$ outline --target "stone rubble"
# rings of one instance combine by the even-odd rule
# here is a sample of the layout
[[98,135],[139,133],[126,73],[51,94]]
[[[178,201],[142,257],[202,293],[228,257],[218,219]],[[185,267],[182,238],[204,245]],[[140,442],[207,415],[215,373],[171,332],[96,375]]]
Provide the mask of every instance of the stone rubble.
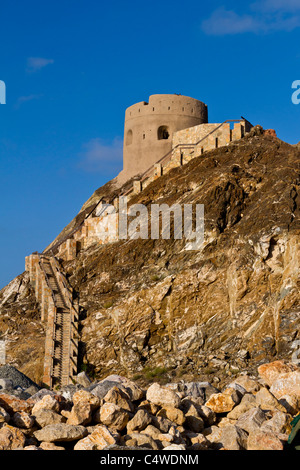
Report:
[[202,382],[170,384],[162,385],[154,383],[145,390],[141,388],[134,382],[120,376],[111,376],[99,382],[92,384],[81,375],[80,385],[57,391],[43,389],[26,399],[17,398],[6,391],[0,392],[0,450],[114,450],[118,449],[169,450],[286,450],[288,437],[291,431],[291,421],[300,411],[299,377],[300,368],[281,360],[259,366],[257,377],[242,375],[233,380],[222,391],[207,383]]

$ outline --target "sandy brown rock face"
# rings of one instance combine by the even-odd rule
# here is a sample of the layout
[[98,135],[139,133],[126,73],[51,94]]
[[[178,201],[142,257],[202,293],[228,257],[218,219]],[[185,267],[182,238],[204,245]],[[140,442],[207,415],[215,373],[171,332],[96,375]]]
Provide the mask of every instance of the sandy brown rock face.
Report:
[[198,375],[204,379],[211,375],[225,377],[236,374],[247,367],[277,357],[291,359],[297,332],[295,328],[300,316],[298,267],[300,259],[299,232],[299,150],[271,136],[253,136],[206,154],[156,180],[130,202],[148,205],[153,202],[166,203],[205,203],[205,248],[201,251],[186,251],[182,240],[133,240],[100,247],[93,246],[80,254],[77,260],[64,264],[72,286],[79,293],[83,316],[81,325],[82,357],[92,371],[101,377],[109,374],[112,367],[120,373],[145,379],[168,372],[193,377]]
[[[204,381],[213,377],[217,383],[246,370],[256,370],[256,365],[277,359],[290,359],[297,351],[295,344],[298,333],[296,327],[300,318],[299,295],[300,230],[299,217],[299,163],[300,153],[297,147],[286,144],[272,135],[250,135],[246,138],[205,154],[157,179],[129,203],[190,204],[205,204],[205,245],[201,251],[185,251],[185,240],[131,240],[104,246],[94,245],[80,253],[76,260],[63,263],[69,280],[79,297],[81,310],[79,371],[83,361],[90,375],[99,378],[105,377],[113,371],[146,382],[155,378],[168,381],[181,377]],[[2,335],[9,327],[9,356],[34,380],[42,364],[44,334],[36,316],[32,321],[32,315],[25,321],[24,312],[34,311],[32,292],[24,300],[17,284],[0,292],[0,331]],[[65,235],[105,193],[109,199],[118,194],[119,188],[109,183],[94,193],[61,236]]]
[[44,327],[40,320],[40,314],[39,307],[36,301],[34,291],[30,285],[27,273],[23,273],[12,281],[11,283],[0,291],[0,339],[6,341],[6,362],[15,366],[37,383],[39,383],[43,375],[45,331]]

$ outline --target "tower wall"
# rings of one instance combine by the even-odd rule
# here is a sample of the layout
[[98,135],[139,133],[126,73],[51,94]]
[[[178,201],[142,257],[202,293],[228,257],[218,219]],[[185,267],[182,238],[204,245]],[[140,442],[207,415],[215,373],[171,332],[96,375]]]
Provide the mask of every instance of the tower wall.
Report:
[[208,122],[208,117],[207,106],[203,103],[195,99],[189,97],[178,95],[159,95],[151,95],[148,102],[142,102],[132,105],[126,111],[125,118],[122,179],[126,180],[136,175],[144,172],[172,149],[172,142],[173,134],[180,130]]

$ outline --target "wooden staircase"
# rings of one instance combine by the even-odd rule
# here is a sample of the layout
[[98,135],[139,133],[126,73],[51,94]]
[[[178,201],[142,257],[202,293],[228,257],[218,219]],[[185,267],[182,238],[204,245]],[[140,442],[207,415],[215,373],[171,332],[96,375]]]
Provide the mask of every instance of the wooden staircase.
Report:
[[43,382],[51,388],[60,388],[71,383],[77,374],[78,340],[78,329],[79,309],[78,302],[74,297],[74,293],[67,280],[57,259],[53,256],[46,256],[42,254],[34,254],[27,258],[27,268],[30,274],[31,280],[36,292],[36,297],[41,305],[42,319],[46,324],[45,356],[44,363],[44,375]]

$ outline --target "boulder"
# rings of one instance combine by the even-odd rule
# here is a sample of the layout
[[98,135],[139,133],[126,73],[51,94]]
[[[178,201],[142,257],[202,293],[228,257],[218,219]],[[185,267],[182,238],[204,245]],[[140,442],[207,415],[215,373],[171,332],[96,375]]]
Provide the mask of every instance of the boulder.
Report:
[[136,432],[134,432],[129,435],[126,436],[126,446],[132,446],[141,447],[145,449],[155,450],[159,450],[160,448],[154,439],[149,435]]
[[157,416],[160,416],[168,419],[174,423],[180,426],[183,425],[186,419],[184,412],[177,408],[171,407],[165,407],[158,411]]
[[75,381],[78,384],[84,387],[88,387],[91,386],[91,381],[87,374],[83,371],[76,376]]
[[29,429],[33,427],[35,423],[35,421],[34,417],[30,415],[26,412],[24,411],[20,411],[22,412],[17,412],[13,414],[12,420],[12,424],[17,427],[20,428]]
[[0,407],[0,425],[5,422],[8,423],[10,420],[10,416],[9,414],[4,408]]
[[115,445],[116,441],[113,436],[105,426],[97,426],[95,430],[88,436],[81,440],[76,443],[74,450],[102,450],[111,445]]
[[242,429],[249,433],[258,430],[261,426],[267,419],[267,418],[264,412],[259,408],[252,408],[245,413],[239,417],[236,423],[237,426]]
[[293,395],[300,396],[300,368],[299,370],[287,373],[282,375],[278,378],[272,382],[272,384],[270,388],[270,392],[279,400],[286,395]]
[[80,401],[73,405],[71,412],[68,413],[68,415],[67,424],[72,425],[81,425],[85,426],[91,423],[92,419],[92,406],[88,403],[84,401],[82,402],[81,403]]
[[6,410],[10,415],[12,415],[17,412],[21,412],[24,411],[28,413],[30,413],[31,409],[32,409],[32,405],[31,405],[25,401],[11,395],[5,394],[0,394],[0,406]]
[[258,429],[254,431],[251,431],[248,437],[247,446],[247,450],[258,451],[280,451],[284,450],[284,446],[280,439],[273,433],[269,431],[261,430]]
[[24,448],[26,439],[25,435],[21,430],[6,424],[0,429],[0,450],[15,450],[20,448]]
[[266,383],[266,384],[270,386],[277,380],[282,376],[294,371],[298,369],[296,365],[292,363],[288,363],[282,360],[278,360],[271,363],[264,364],[258,367],[258,372],[260,376]]
[[76,405],[79,403],[84,403],[90,405],[92,411],[96,410],[100,405],[100,399],[96,396],[90,392],[84,390],[80,390],[80,391],[75,392],[72,398],[73,404]]
[[126,426],[129,420],[129,415],[126,411],[122,409],[117,405],[113,403],[104,403],[104,405],[95,413],[94,418],[96,421],[101,423],[117,431],[122,431]]
[[34,415],[40,411],[42,409],[52,410],[53,411],[58,412],[60,411],[60,407],[59,403],[55,397],[51,395],[44,395],[42,399],[35,404],[32,409],[32,414]]
[[181,401],[179,396],[173,391],[161,386],[157,383],[153,383],[148,389],[146,395],[146,399],[156,405],[163,407],[170,407],[179,408]]
[[274,411],[276,410],[285,411],[285,409],[283,406],[276,398],[266,387],[262,387],[257,393],[255,396],[255,400],[258,407],[259,407],[263,410],[270,410]]
[[41,409],[36,412],[35,417],[35,421],[37,425],[41,428],[43,428],[47,426],[57,424],[61,424],[66,422],[66,420],[64,417],[52,410],[46,409]]
[[152,420],[150,415],[145,410],[141,409],[139,409],[135,415],[133,417],[127,424],[127,433],[130,434],[135,431],[139,431],[139,432],[143,430],[150,424]]
[[63,424],[55,424],[53,425],[49,425],[45,427],[38,431],[34,432],[34,435],[38,441],[55,442],[67,442],[76,441],[81,439],[85,437],[88,433],[87,429],[83,426],[78,426]]
[[129,398],[128,394],[121,389],[116,386],[115,386],[108,391],[104,398],[104,402],[112,403],[117,405],[121,408],[128,411],[132,412],[134,409],[134,407]]
[[237,420],[239,417],[251,409],[257,407],[255,396],[249,393],[246,393],[243,397],[240,403],[230,412],[227,415],[228,418]]
[[240,402],[240,396],[236,390],[231,388],[227,388],[224,392],[212,395],[209,400],[204,404],[212,410],[217,414],[229,412]]
[[224,448],[224,449],[232,451],[240,450],[244,450],[247,448],[247,444],[248,434],[242,429],[235,425],[230,424],[223,427],[221,432],[220,441]]

